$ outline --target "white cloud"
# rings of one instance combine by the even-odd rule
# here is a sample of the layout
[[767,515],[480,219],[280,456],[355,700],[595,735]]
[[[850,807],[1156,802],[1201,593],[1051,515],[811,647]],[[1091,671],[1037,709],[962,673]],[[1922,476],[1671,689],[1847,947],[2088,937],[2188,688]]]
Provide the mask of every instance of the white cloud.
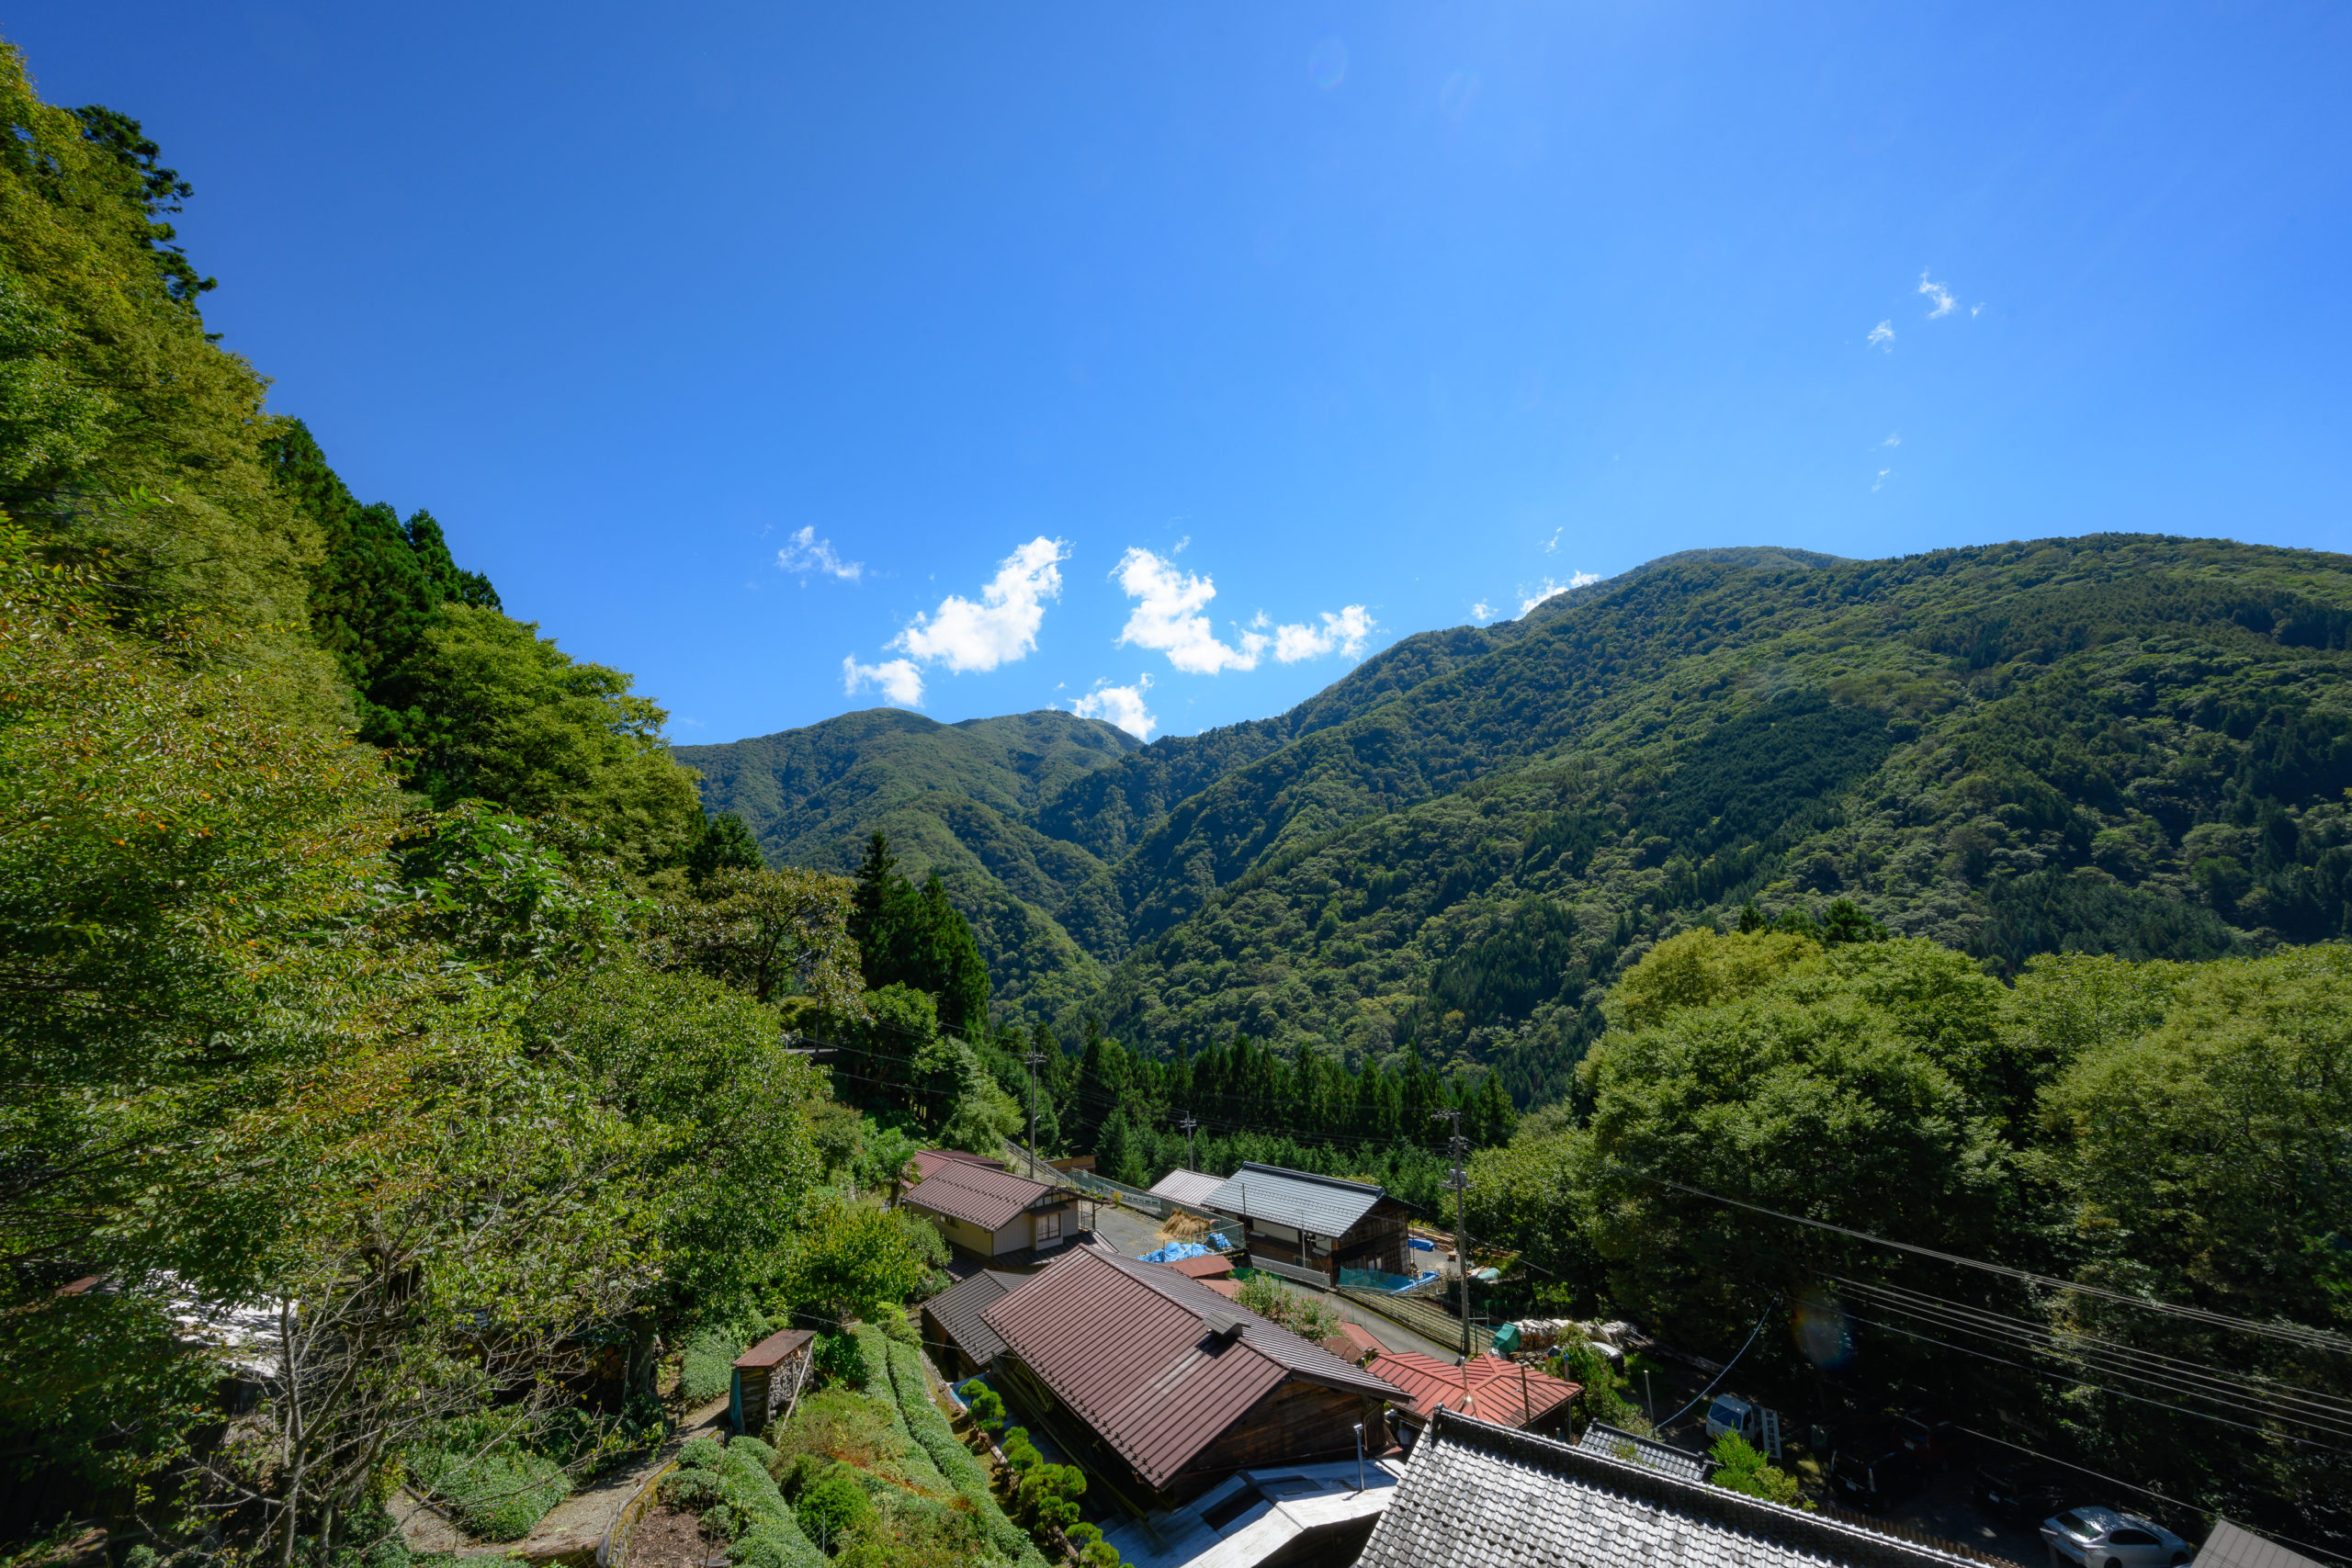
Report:
[[1114,573],[1125,593],[1138,601],[1117,641],[1165,652],[1173,667],[1188,673],[1214,674],[1227,669],[1252,671],[1269,650],[1282,662],[1295,662],[1338,651],[1350,658],[1359,657],[1374,625],[1364,605],[1348,605],[1339,613],[1322,612],[1317,623],[1273,625],[1261,610],[1230,644],[1219,639],[1204,610],[1217,593],[1211,578],[1183,570],[1139,546],[1125,552]]
[[1938,319],[1951,312],[1956,308],[1956,300],[1945,286],[1930,281],[1928,270],[1923,270],[1917,290],[1919,294],[1931,299],[1935,307],[1928,312],[1928,319]]
[[903,658],[871,665],[860,664],[853,656],[846,656],[842,662],[845,693],[854,695],[864,686],[871,685],[880,691],[886,702],[900,706],[920,706],[924,687],[921,674],[911,661]]
[[1564,528],[1555,528],[1555,532],[1541,547],[1544,553],[1552,553],[1555,550]]
[[1866,342],[1870,344],[1890,352],[1895,334],[1890,321],[1883,321],[1867,334]]
[[1374,626],[1364,605],[1346,605],[1340,613],[1320,612],[1320,626],[1285,625],[1275,629],[1273,652],[1277,660],[1286,663],[1321,657],[1336,650],[1350,659],[1359,658]]
[[1901,444],[1901,438],[1899,434],[1891,433],[1879,446],[1883,448],[1890,448],[1898,447]]
[[1878,470],[1871,487],[1871,491],[1875,492],[1882,489],[1884,483],[1894,473],[1894,469],[1890,468]]
[[813,526],[804,526],[792,535],[787,545],[777,552],[777,566],[782,570],[803,573],[813,570],[824,572],[846,581],[859,581],[864,570],[863,562],[842,560],[830,540],[816,538]]
[[1984,308],[1984,303],[1980,302],[1970,308],[1970,315],[1973,319],[1979,315]]
[[916,622],[888,645],[919,660],[944,662],[952,671],[989,671],[1033,652],[1046,601],[1058,598],[1062,581],[1057,564],[1068,554],[1064,541],[1040,536],[1019,547],[1001,562],[997,575],[984,587],[980,604],[950,593],[933,615],[917,615]]
[[1129,547],[1114,572],[1125,594],[1139,601],[1120,635],[1119,642],[1166,652],[1175,669],[1193,673],[1216,673],[1226,668],[1251,670],[1268,639],[1258,634],[1245,634],[1238,649],[1218,639],[1207,617],[1198,613],[1216,595],[1212,580],[1198,574],[1180,571],[1169,562],[1142,547]]
[[1576,571],[1566,583],[1559,583],[1547,577],[1530,597],[1523,600],[1518,615],[1522,617],[1537,606],[1553,597],[1600,581],[1599,573],[1587,571]]
[[1482,600],[1475,604],[1471,608],[1471,613],[1475,620],[1482,625],[1493,617],[1495,611],[1489,604]]
[[1078,716],[1102,719],[1141,739],[1148,739],[1158,720],[1145,709],[1144,693],[1152,683],[1150,675],[1146,673],[1132,686],[1108,686],[1099,682],[1093,690],[1073,700],[1072,710]]

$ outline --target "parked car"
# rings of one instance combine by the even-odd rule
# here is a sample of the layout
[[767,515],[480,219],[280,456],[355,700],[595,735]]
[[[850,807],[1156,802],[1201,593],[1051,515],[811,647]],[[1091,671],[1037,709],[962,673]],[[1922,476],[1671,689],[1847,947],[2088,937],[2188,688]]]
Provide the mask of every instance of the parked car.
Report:
[[2069,1483],[2023,1462],[1979,1467],[1973,1475],[1972,1495],[1977,1505],[2000,1521],[2021,1528],[2031,1526],[2064,1506],[2072,1494]]
[[1829,1465],[1830,1480],[1846,1503],[1870,1512],[1888,1506],[1917,1491],[1927,1479],[1927,1466],[1894,1426],[1882,1424],[1841,1439],[1833,1451]]
[[1947,1468],[1962,1448],[1966,1437],[1954,1424],[1916,1410],[1894,1417],[1891,1424],[1895,1435],[1927,1467],[1939,1470]]
[[2100,1506],[2076,1506],[2044,1520],[2040,1532],[2053,1553],[2053,1562],[2061,1560],[2088,1568],[2173,1568],[2189,1562],[2192,1551],[2185,1540],[2145,1518]]
[[1705,1435],[1711,1443],[1727,1432],[1736,1433],[1751,1446],[1760,1450],[1766,1447],[1763,1408],[1751,1402],[1728,1394],[1716,1396],[1709,1407],[1704,1425]]

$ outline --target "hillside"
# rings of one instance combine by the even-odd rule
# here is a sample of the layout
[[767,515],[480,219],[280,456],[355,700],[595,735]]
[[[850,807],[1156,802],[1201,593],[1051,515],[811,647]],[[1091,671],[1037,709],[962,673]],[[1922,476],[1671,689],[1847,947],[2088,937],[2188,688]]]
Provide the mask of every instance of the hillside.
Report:
[[[828,792],[829,822],[879,822],[918,842],[950,834],[1109,978],[1095,991],[1075,968],[1052,988],[1066,1035],[1091,1013],[1130,1044],[1164,1053],[1231,1035],[1377,1057],[1410,1040],[1437,1059],[1496,1063],[1523,1104],[1551,1097],[1598,1024],[1599,990],[1656,937],[1696,921],[1733,922],[1751,898],[1767,917],[1846,897],[1892,930],[1936,938],[2007,974],[2033,953],[2064,948],[2193,958],[2341,934],[2346,915],[2352,565],[2342,558],[2209,541],[2098,535],[1860,563],[1777,550],[1690,552],[1549,601],[1521,623],[1409,637],[1288,715],[1125,750],[1012,808],[941,785],[851,805]],[[710,805],[741,809],[741,765],[695,748]],[[839,832],[812,861],[837,865],[854,834]]]

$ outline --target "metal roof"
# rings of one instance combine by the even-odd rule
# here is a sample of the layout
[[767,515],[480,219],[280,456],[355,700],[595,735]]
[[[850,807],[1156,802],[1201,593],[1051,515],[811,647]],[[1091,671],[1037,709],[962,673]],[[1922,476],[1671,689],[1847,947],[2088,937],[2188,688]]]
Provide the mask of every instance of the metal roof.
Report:
[[1230,1275],[1234,1269],[1234,1259],[1224,1255],[1212,1254],[1164,1262],[1159,1266],[1172,1269],[1193,1279],[1210,1279]]
[[1416,1448],[1403,1481],[1373,1532],[1356,1568],[1653,1568],[1660,1562],[1703,1563],[1729,1568],[1975,1568],[1979,1561],[1628,1462],[1441,1409]]
[[1151,1194],[1196,1208],[1213,1208],[1208,1197],[1225,1184],[1226,1179],[1187,1169],[1179,1169],[1170,1173],[1148,1189]]
[[1278,1224],[1335,1240],[1344,1235],[1387,1194],[1380,1187],[1255,1163],[1246,1163],[1210,1194],[1205,1205],[1227,1214]]
[[[982,1319],[1042,1382],[1155,1487],[1163,1486],[1267,1393],[1292,1377],[1385,1400],[1402,1401],[1400,1390],[1246,1310],[1174,1269],[1125,1258],[1096,1242],[1079,1246],[984,1311]],[[1239,1336],[1222,1340],[1207,1325],[1216,1314],[1239,1318]]]
[[944,1166],[951,1164],[964,1164],[989,1168],[1008,1169],[1004,1161],[955,1150],[920,1150],[912,1157],[917,1169],[917,1181],[926,1179]]
[[1439,1406],[1464,1411],[1467,1381],[1468,1412],[1485,1420],[1522,1427],[1555,1411],[1580,1392],[1580,1386],[1494,1357],[1476,1356],[1464,1366],[1420,1353],[1383,1350],[1366,1368],[1406,1391],[1412,1400],[1410,1414],[1424,1420]]
[[1001,1170],[957,1162],[946,1163],[908,1192],[902,1203],[966,1221],[993,1233],[1035,1204],[1057,1191],[1057,1188]]
[[808,1330],[787,1329],[768,1337],[750,1348],[732,1363],[734,1367],[749,1370],[772,1367],[797,1354],[813,1339],[815,1334]]
[[951,1340],[971,1359],[985,1366],[1005,1348],[1004,1342],[984,1323],[982,1315],[987,1307],[1026,1282],[1031,1276],[985,1269],[925,1302],[922,1309],[935,1317]]

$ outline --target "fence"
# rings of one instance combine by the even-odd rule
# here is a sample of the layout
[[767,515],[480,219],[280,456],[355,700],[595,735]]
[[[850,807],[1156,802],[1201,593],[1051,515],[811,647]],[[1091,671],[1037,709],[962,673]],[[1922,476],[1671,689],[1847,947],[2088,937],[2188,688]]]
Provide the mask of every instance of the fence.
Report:
[[[1382,1314],[1449,1349],[1460,1347],[1463,1341],[1463,1319],[1453,1312],[1423,1298],[1360,1289],[1342,1284],[1337,1293]],[[1484,1348],[1492,1336],[1492,1325],[1472,1324],[1470,1343],[1474,1352]]]
[[[1206,1219],[1212,1231],[1221,1231],[1237,1246],[1242,1238],[1241,1222],[1237,1218],[1219,1215],[1091,1172],[1076,1169],[1055,1172],[1049,1179],[1164,1221],[1173,1213],[1190,1213]],[[1014,1157],[1010,1163],[1014,1173],[1026,1175],[1031,1156],[1020,1145],[1007,1145]],[[1046,1174],[1047,1161],[1038,1159],[1039,1179],[1049,1179]]]
[[1434,1284],[1441,1278],[1433,1271],[1417,1276],[1400,1275],[1379,1270],[1341,1268],[1338,1281],[1340,1287],[1393,1294],[1399,1294]]

